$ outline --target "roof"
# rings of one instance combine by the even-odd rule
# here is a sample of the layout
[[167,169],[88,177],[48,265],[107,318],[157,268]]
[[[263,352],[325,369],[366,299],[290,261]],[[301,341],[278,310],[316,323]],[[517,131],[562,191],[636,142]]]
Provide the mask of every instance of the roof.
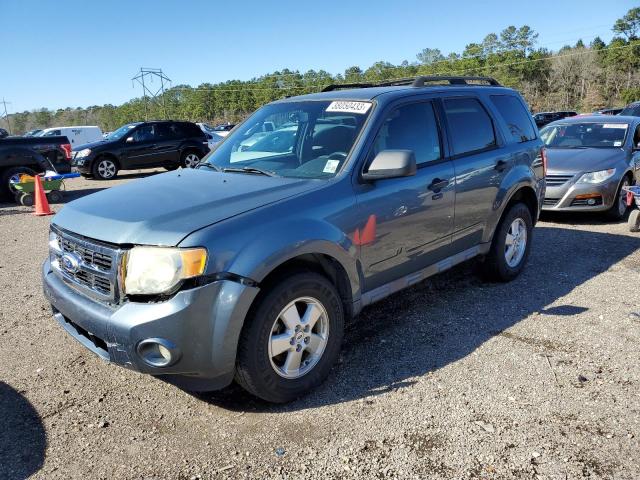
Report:
[[426,85],[423,87],[401,86],[390,86],[359,88],[314,93],[290,97],[279,100],[275,103],[297,101],[317,101],[350,100],[371,101],[383,95],[389,100],[402,97],[426,93],[456,93],[482,90],[487,90],[491,92],[498,92],[513,91],[509,88],[493,86],[479,85],[459,86],[437,85]]

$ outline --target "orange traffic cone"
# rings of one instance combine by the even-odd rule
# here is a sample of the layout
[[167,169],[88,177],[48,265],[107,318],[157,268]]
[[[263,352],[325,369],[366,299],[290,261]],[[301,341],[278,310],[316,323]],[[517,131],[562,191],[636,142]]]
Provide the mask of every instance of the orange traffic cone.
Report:
[[354,245],[361,246],[360,232],[358,228],[356,228],[353,235],[353,243]]
[[49,215],[53,214],[49,206],[45,192],[41,182],[41,179],[39,175],[35,175],[35,211],[31,214],[41,216]]
[[373,243],[375,241],[376,233],[376,215],[370,215],[366,224],[359,239],[361,245],[365,245]]

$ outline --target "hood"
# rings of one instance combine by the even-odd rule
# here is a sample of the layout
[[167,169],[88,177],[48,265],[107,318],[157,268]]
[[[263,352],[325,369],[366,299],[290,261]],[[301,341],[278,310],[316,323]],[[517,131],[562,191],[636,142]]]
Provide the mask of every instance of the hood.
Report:
[[112,141],[108,141],[105,139],[98,141],[80,145],[74,146],[72,150],[75,151],[79,151],[88,148],[93,149],[108,143],[112,143]]
[[69,203],[54,217],[52,222],[63,229],[94,239],[117,244],[141,244],[175,246],[186,236],[196,230],[246,212],[310,190],[318,186],[318,181],[245,174],[223,173],[206,170],[179,169],[175,171],[156,175],[100,191]]
[[624,160],[626,155],[625,151],[619,148],[546,148],[547,162],[547,167],[548,173],[577,173],[603,170],[615,167],[617,163]]

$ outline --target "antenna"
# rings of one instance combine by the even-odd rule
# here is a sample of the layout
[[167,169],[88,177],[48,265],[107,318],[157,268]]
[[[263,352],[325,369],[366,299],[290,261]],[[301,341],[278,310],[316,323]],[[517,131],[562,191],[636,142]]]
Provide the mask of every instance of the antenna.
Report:
[[[131,79],[132,83],[136,82],[142,86],[143,91],[145,115],[145,120],[148,120],[148,110],[147,106],[149,97],[153,101],[157,101],[158,97],[160,97],[162,101],[162,106],[165,119],[168,119],[165,100],[165,82],[170,85],[171,81],[160,68],[149,68],[141,67],[139,72]],[[153,83],[154,78],[159,79],[160,83],[160,87],[157,89],[150,88],[148,83]]]

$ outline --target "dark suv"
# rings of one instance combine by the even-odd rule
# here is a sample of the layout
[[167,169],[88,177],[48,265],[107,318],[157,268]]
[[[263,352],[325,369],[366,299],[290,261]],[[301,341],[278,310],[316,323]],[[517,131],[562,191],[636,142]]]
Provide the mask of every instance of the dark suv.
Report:
[[534,117],[535,122],[539,129],[552,122],[566,118],[570,117],[577,116],[577,112],[573,111],[557,111],[555,112],[540,112],[535,114]]
[[[369,88],[330,87],[320,93],[284,99],[262,107],[238,127],[194,169],[157,175],[107,189],[70,203],[53,218],[49,242],[50,256],[43,266],[44,292],[53,306],[54,317],[68,333],[105,360],[162,378],[190,390],[209,390],[224,387],[235,378],[248,391],[269,401],[284,402],[298,397],[323,381],[339,356],[345,323],[365,306],[473,257],[480,257],[487,276],[500,281],[513,280],[525,266],[545,189],[543,144],[521,95],[490,78],[423,77]],[[269,128],[269,134],[254,141],[247,140]]]
[[209,151],[206,134],[194,123],[174,121],[151,121],[127,124],[114,131],[101,141],[76,147],[73,153],[73,164],[83,176],[106,180],[115,178],[119,170],[164,167],[171,170],[181,166],[187,168],[194,167]]

